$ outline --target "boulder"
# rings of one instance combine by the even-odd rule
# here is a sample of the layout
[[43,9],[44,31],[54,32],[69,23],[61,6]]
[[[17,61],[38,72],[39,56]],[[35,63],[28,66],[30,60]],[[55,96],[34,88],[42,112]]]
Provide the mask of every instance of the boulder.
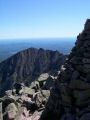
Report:
[[42,111],[41,112],[35,111],[31,118],[31,120],[39,120],[41,115]]
[[12,90],[8,90],[6,92],[5,90],[5,94],[8,96],[11,96],[12,94]]
[[19,94],[21,94],[21,93],[25,95],[25,94],[32,97],[35,92],[35,90],[28,87],[25,87],[19,91]]
[[31,89],[35,89],[37,91],[40,89],[39,82],[36,80],[32,82],[30,86]]
[[49,75],[48,73],[44,73],[40,75],[38,79],[38,80],[40,87],[43,87],[44,84],[47,79],[48,79]]
[[35,100],[35,104],[36,104],[38,108],[43,107],[46,103],[50,95],[50,91],[48,90],[43,90],[40,92],[38,92],[34,95],[33,100],[34,102]]
[[14,103],[10,103],[6,108],[5,110],[7,114],[9,120],[15,119],[16,113],[17,115],[18,110],[15,104]]

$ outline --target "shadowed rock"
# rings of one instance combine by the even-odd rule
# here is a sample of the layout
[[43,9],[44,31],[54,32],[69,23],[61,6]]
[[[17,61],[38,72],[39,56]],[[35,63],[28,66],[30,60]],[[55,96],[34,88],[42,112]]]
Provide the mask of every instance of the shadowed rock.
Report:
[[59,75],[58,79],[57,79],[53,88],[51,91],[51,94],[46,106],[45,110],[41,116],[40,120],[89,120],[90,118],[90,19],[88,19],[85,24],[85,26],[83,31],[77,38],[77,42],[76,40],[75,46],[69,56],[68,59],[64,65],[65,69],[61,69],[61,73]]

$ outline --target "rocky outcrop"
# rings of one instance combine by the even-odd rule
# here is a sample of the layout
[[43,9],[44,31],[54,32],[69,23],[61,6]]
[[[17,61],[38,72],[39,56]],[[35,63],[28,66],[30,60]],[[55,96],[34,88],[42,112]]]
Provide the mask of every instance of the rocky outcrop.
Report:
[[0,64],[0,88],[3,88],[1,89],[0,90],[0,96],[5,91],[12,88],[14,83],[18,82],[19,83],[23,81],[26,85],[30,85],[32,81],[33,81],[38,78],[38,76],[42,74],[42,73],[46,73],[46,72],[50,74],[54,74],[60,69],[61,65],[65,62],[66,56],[62,54],[57,51],[54,51],[41,49],[29,48],[31,49],[27,49],[18,53],[11,57],[1,63]]
[[[34,81],[30,84],[31,85],[27,87],[24,83],[15,83],[13,89],[12,89],[5,91],[5,95],[1,98],[0,99],[0,120],[38,120],[40,117],[42,112],[45,108],[45,106],[47,102],[50,95],[50,90],[53,86],[53,85],[55,81],[54,76],[52,76],[47,73],[44,73],[42,74]],[[49,81],[50,79],[50,83]],[[51,84],[52,82],[53,84]]]
[[[37,120],[39,119],[41,114],[45,107],[45,105],[47,101],[50,94],[50,91],[48,90],[44,90],[38,89],[38,92],[35,92],[34,90],[29,87],[24,87],[26,86],[22,87],[22,89],[20,90],[19,91],[17,94],[16,90],[18,89],[14,90],[13,89],[8,91],[7,91],[9,94],[6,93],[6,95],[0,99],[0,120]],[[21,92],[20,92],[21,90],[23,91]],[[28,92],[25,91],[27,90]],[[33,92],[31,91],[33,90]]]
[[88,19],[85,24],[84,30],[78,35],[77,40],[75,46],[69,56],[68,59],[63,67],[63,69],[61,69],[61,73],[60,73],[58,78],[55,82],[53,89],[51,90],[51,94],[46,106],[45,110],[41,116],[40,120],[90,120],[90,19]]

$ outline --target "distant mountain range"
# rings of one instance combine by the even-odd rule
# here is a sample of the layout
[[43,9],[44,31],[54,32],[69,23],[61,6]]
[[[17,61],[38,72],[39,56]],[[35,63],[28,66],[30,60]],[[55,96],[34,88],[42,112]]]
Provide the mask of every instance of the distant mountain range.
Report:
[[62,53],[65,54],[69,54],[71,50],[75,43],[75,38],[54,38],[50,39],[51,38],[47,39],[23,39],[19,40],[21,39],[11,40],[0,40],[0,61],[2,61],[15,54],[20,51],[31,47],[38,48],[38,49],[42,47],[44,49],[55,50],[53,51],[57,50]]

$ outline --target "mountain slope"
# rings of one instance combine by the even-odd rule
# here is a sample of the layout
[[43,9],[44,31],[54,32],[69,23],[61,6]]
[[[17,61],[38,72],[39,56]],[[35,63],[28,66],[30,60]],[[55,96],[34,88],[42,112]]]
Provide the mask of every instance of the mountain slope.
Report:
[[62,54],[57,51],[54,51],[41,49],[29,48],[31,49],[27,49],[18,53],[11,57],[1,63],[0,64],[0,81],[1,85],[0,87],[4,90],[2,91],[6,91],[3,89],[10,89],[15,82],[24,82],[25,84],[29,84],[39,76],[40,74],[45,73],[49,73],[51,74],[57,72],[60,68],[63,63],[64,63],[66,56]]

